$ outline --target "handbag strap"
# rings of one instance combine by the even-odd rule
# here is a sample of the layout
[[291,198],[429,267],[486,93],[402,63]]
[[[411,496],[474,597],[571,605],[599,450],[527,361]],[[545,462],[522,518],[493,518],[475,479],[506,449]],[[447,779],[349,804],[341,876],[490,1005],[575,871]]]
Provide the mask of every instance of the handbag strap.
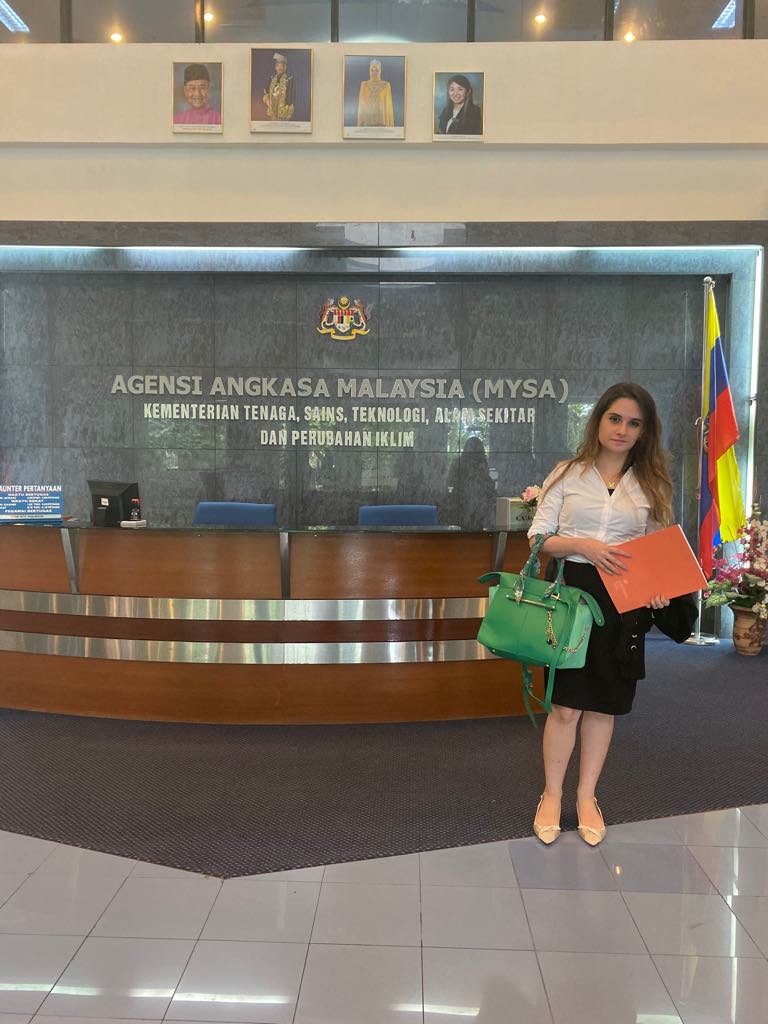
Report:
[[[556,533],[536,534],[528,560],[520,571],[518,580],[515,587],[516,597],[523,597],[526,578],[534,578],[538,576],[539,556],[543,544],[552,537],[556,536]],[[563,584],[565,563],[565,558],[556,558],[557,571],[556,578],[547,589],[545,596],[549,597],[559,595],[561,585]]]

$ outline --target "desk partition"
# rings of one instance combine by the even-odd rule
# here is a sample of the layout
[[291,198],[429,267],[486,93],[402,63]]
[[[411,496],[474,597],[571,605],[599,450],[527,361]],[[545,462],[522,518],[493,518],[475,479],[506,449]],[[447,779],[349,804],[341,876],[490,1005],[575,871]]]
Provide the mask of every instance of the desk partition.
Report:
[[95,716],[193,722],[250,723],[380,722],[522,714],[519,666],[492,658],[475,640],[488,595],[476,578],[493,567],[518,567],[528,554],[525,535],[430,528],[360,528],[280,530],[108,530],[19,526],[0,530],[0,704],[6,707]]

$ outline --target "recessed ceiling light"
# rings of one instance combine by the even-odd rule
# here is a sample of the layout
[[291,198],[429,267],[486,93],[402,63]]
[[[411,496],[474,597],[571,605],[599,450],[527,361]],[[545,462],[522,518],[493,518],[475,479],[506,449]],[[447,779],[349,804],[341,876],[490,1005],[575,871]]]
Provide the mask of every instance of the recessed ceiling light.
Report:
[[121,33],[115,30],[110,36],[110,40],[115,43],[120,43],[123,41],[123,37]]
[[214,19],[214,13],[208,9],[204,14],[204,21],[211,23]]
[[537,24],[542,25],[547,22],[547,16],[542,13],[538,13],[534,18],[534,20]]

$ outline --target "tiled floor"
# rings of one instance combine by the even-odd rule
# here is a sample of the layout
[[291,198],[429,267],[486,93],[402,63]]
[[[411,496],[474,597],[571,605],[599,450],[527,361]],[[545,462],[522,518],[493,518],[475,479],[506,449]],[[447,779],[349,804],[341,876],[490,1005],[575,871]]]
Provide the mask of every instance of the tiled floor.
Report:
[[75,1024],[79,1021],[228,1022],[242,1024],[441,1024],[468,1018],[486,1024],[755,1024],[768,1020],[768,805],[612,827],[603,845],[592,850],[570,832],[549,848],[529,839],[230,880],[219,880],[0,832],[0,1024]]

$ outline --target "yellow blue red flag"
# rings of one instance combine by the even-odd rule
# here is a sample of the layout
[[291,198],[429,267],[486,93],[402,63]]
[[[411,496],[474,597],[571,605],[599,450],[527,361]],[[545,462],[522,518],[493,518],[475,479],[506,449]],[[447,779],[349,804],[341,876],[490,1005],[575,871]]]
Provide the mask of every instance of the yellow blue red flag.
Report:
[[706,318],[706,342],[703,381],[701,421],[703,434],[702,457],[700,472],[699,559],[706,577],[712,574],[714,550],[723,542],[737,539],[739,531],[746,521],[741,490],[740,476],[733,446],[739,438],[739,430],[726,368],[713,289],[710,284],[708,291]]

